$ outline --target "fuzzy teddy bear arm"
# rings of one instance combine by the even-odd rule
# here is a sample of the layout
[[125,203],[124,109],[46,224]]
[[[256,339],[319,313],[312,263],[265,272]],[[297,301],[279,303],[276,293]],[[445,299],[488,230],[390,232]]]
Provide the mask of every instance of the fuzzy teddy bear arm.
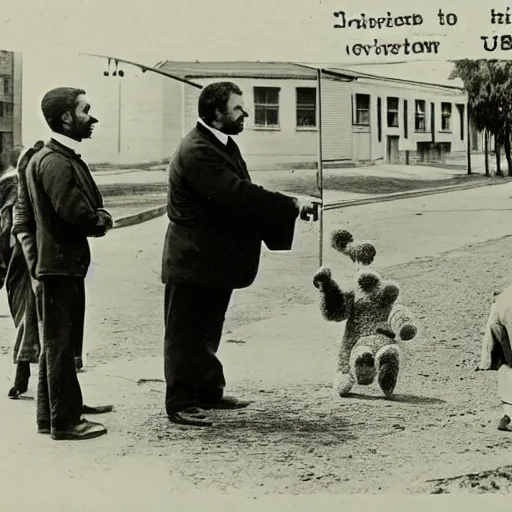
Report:
[[395,304],[389,316],[389,324],[392,331],[401,341],[411,341],[417,336],[418,328],[415,317],[410,309],[401,304]]
[[351,305],[353,302],[351,294],[343,292],[338,285],[332,278],[330,269],[323,268],[316,273],[313,279],[313,284],[321,292],[321,302],[320,307],[324,318],[329,321],[341,322],[347,319],[351,310]]

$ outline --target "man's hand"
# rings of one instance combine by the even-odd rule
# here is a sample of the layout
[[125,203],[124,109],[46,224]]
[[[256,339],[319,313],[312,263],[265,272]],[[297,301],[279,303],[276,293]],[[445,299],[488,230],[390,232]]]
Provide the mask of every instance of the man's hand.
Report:
[[111,215],[106,209],[100,208],[96,211],[99,215],[99,221],[98,226],[103,226],[105,227],[107,231],[113,227],[113,219]]
[[30,279],[31,283],[31,287],[34,294],[36,305],[36,310],[37,314],[38,322],[42,322],[43,318],[43,305],[42,288],[42,284],[39,280],[34,278],[31,275]]
[[96,212],[98,215],[98,220],[96,226],[98,228],[92,236],[95,237],[103,237],[113,226],[113,219],[110,213],[106,210],[100,207]]
[[304,199],[300,198],[296,198],[296,203],[299,209],[299,215],[301,220],[308,221],[312,220],[317,221],[319,216],[318,211],[318,203],[315,203],[309,200]]

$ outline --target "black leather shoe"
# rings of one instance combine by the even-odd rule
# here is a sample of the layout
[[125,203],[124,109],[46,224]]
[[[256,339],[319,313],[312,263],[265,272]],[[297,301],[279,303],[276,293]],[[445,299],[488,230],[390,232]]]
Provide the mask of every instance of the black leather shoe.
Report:
[[91,406],[83,405],[82,410],[82,414],[101,414],[108,413],[113,411],[113,405],[93,406]]
[[17,387],[13,387],[9,390],[8,397],[11,399],[18,399],[21,393],[15,388]]
[[213,422],[209,420],[207,414],[201,408],[195,407],[190,407],[180,411],[169,414],[169,420],[173,423],[189,426],[205,427],[209,427],[213,426]]
[[219,400],[215,402],[211,403],[202,403],[201,407],[207,410],[212,409],[230,410],[237,409],[241,409],[246,407],[252,403],[251,401],[240,400],[235,397],[229,396],[224,396]]
[[53,440],[83,440],[95,438],[107,434],[107,428],[101,424],[92,422],[82,418],[77,424],[65,430],[59,430],[52,428],[51,431],[51,436]]
[[82,357],[78,357],[80,356],[76,357],[75,358],[75,368],[77,372],[82,372],[83,370],[83,362]]
[[503,431],[512,432],[512,428],[511,421],[510,417],[508,415],[504,415],[500,420],[497,427],[499,431]]

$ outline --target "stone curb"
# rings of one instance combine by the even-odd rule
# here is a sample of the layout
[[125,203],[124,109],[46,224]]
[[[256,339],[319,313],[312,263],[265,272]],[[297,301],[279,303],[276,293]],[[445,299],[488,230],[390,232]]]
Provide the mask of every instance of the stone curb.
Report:
[[505,182],[476,183],[463,185],[453,185],[441,187],[436,187],[396,193],[392,194],[376,195],[360,199],[335,201],[326,204],[323,209],[325,211],[348,207],[351,206],[357,206],[382,202],[419,197],[465,190],[490,186],[503,185],[510,182]]
[[165,182],[156,182],[154,183],[132,183],[110,184],[101,184],[97,186],[103,197],[116,197],[133,195],[137,195],[143,193],[166,193],[168,184]]
[[161,206],[152,208],[139,212],[135,214],[122,217],[115,219],[113,229],[117,228],[126,227],[142,223],[153,219],[161,216],[165,214],[167,209],[167,205],[163,205]]
[[[325,205],[323,209],[325,211],[333,210],[353,206],[358,206],[382,202],[426,196],[431,195],[491,186],[503,185],[509,182],[492,182],[490,183],[478,183],[463,185],[455,185],[410,191],[384,195],[377,195],[359,199],[331,202]],[[118,228],[132,226],[161,216],[166,213],[166,205],[151,208],[132,215],[121,217],[115,220],[113,228]],[[315,197],[308,197],[311,201],[319,203],[319,199]]]

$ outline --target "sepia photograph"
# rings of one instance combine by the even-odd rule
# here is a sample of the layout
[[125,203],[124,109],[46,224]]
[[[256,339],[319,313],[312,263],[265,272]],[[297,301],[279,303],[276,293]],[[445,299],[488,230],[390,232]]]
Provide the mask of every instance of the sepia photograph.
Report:
[[[0,361],[2,487],[16,489],[22,480],[36,482],[32,505],[58,482],[85,508],[69,508],[63,493],[48,510],[83,510],[96,504],[105,511],[139,503],[140,493],[161,502],[175,495],[209,493],[233,496],[318,495],[507,495],[512,489],[512,466],[507,450],[512,434],[512,267],[509,256],[512,185],[512,59],[442,53],[446,41],[424,26],[423,44],[437,54],[425,60],[419,51],[391,60],[363,57],[368,44],[344,37],[338,59],[271,59],[179,58],[182,54],[154,45],[145,54],[92,44],[55,51],[6,43],[0,55]],[[343,30],[381,30],[379,40],[390,48],[387,30],[408,26],[411,49],[427,14],[361,14],[341,4],[330,21],[338,38]],[[440,25],[456,26],[461,14],[437,9]],[[508,24],[508,14],[493,12],[492,24]]]

